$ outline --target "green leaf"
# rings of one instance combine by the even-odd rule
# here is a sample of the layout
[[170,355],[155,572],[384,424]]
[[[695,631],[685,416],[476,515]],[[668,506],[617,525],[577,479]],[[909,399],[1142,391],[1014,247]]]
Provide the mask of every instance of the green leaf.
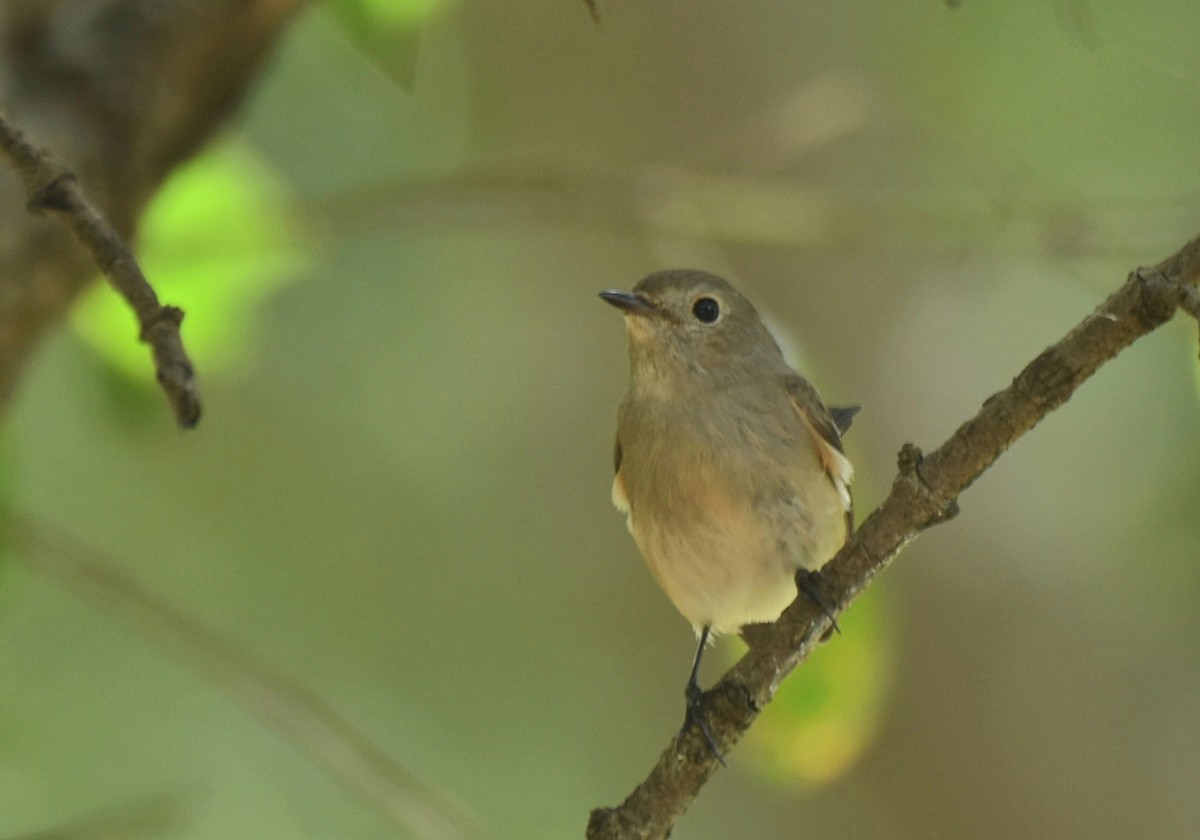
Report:
[[786,786],[818,786],[830,783],[850,770],[876,735],[892,678],[893,654],[885,630],[889,623],[883,595],[878,582],[838,620],[842,631],[820,648],[782,684],[774,699],[748,733],[746,746],[754,769],[770,781]]
[[[245,361],[252,348],[257,304],[281,286],[297,276],[308,260],[288,211],[286,198],[278,180],[249,149],[232,140],[214,147],[174,173],[143,215],[137,256],[144,272],[163,302],[179,306],[186,312],[182,337],[201,376],[229,370]],[[72,316],[73,327],[111,366],[137,381],[154,384],[154,372],[149,349],[139,341],[136,319],[126,303],[104,282],[97,283],[80,302]]]
[[325,0],[325,6],[342,28],[347,37],[374,63],[406,90],[411,90],[414,80],[421,25],[440,8],[447,5],[447,0]]

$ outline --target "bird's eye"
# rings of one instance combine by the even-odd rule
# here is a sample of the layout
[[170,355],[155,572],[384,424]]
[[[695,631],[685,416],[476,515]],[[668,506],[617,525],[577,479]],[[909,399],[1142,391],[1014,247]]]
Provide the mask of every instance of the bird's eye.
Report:
[[696,318],[703,323],[708,324],[714,323],[720,315],[720,307],[716,300],[708,297],[701,297],[692,305],[692,311]]

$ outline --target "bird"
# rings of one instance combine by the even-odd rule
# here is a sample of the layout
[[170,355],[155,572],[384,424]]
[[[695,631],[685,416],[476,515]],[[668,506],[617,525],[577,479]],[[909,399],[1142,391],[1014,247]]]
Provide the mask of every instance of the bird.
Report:
[[693,268],[650,273],[629,291],[605,290],[599,296],[624,314],[631,367],[628,388],[618,410],[612,498],[657,583],[695,631],[698,642],[685,690],[687,707],[683,730],[695,722],[718,760],[724,763],[704,716],[698,674],[704,650],[714,636],[734,633],[747,624],[775,621],[801,590],[833,620],[813,581],[853,531],[853,507],[850,488],[854,473],[841,439],[860,407],[828,408],[813,385],[790,366],[751,301],[720,276]]

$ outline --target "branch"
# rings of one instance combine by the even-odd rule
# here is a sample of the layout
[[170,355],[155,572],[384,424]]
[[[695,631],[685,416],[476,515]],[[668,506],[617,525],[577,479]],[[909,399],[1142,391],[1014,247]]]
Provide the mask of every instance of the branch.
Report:
[[[29,198],[63,216],[59,205],[79,205],[77,187],[58,179],[66,170],[77,175],[90,203],[125,242],[130,242],[141,212],[172,169],[201,146],[234,111],[289,22],[306,0],[101,0],[61,2],[6,0],[0,3],[0,87],[5,115],[3,152],[25,158],[25,189],[16,178],[0,177],[0,217],[5,221],[0,243],[0,412],[6,407],[37,344],[62,317],[95,275],[95,257],[72,243],[68,229],[21,213]],[[150,313],[137,311],[147,341],[167,351],[156,362],[166,373],[180,423],[194,423],[197,416],[195,394],[188,394],[190,377],[181,349],[169,347],[178,328],[179,311],[163,306]],[[50,162],[15,132],[14,124],[54,154]],[[88,237],[104,243],[92,222],[79,222]],[[123,265],[118,254],[111,254],[113,267]]]
[[[550,226],[580,226],[636,236],[653,235],[696,237],[722,245],[802,248],[808,251],[893,254],[920,239],[923,254],[942,246],[924,239],[930,228],[954,232],[942,240],[949,247],[961,238],[984,241],[990,252],[1026,254],[1035,249],[1058,259],[1102,256],[1127,260],[1149,250],[1166,249],[1175,243],[1161,232],[1176,226],[1181,215],[1193,213],[1197,196],[1189,194],[1173,201],[1114,202],[1024,199],[1020,210],[1036,224],[1003,228],[998,234],[996,207],[940,203],[907,205],[899,217],[892,207],[806,186],[786,185],[768,177],[724,178],[690,168],[632,167],[590,167],[544,162],[533,168],[506,165],[461,168],[446,174],[381,180],[321,194],[299,202],[299,207],[328,231],[347,236],[409,228],[472,225],[483,219],[507,224],[531,221]],[[1062,228],[1064,218],[1086,219],[1084,228],[1067,239],[1043,235]],[[1133,236],[1126,221],[1131,214],[1143,220],[1146,236]],[[680,204],[695,208],[695,213],[678,214]],[[1123,235],[1115,240],[1110,230],[1122,225]],[[875,232],[868,240],[861,235],[866,228]],[[787,208],[786,219],[779,219],[781,205]]]
[[428,840],[461,840],[479,834],[460,806],[448,800],[444,793],[421,782],[350,724],[314,692],[230,644],[201,623],[150,593],[96,551],[27,516],[15,516],[11,522],[16,556],[34,570],[71,587],[90,600],[124,617],[154,641],[171,646],[222,690],[304,751],[346,786],[374,804],[387,817],[413,835]]
[[[956,515],[958,498],[1011,444],[1064,402],[1101,366],[1139,338],[1171,319],[1179,307],[1200,319],[1200,240],[1199,236],[1158,266],[1133,272],[1122,286],[1062,339],[1035,358],[1006,389],[987,399],[977,415],[959,428],[946,442],[926,457],[911,443],[900,451],[899,470],[890,493],[824,570],[834,615],[846,609],[909,542],[926,529]],[[831,625],[830,619],[801,597],[773,625],[746,628],[750,651],[705,695],[708,719],[716,745],[725,753],[741,738],[787,674],[812,653]],[[586,834],[587,840],[648,840],[665,837],[718,766],[712,752],[694,727],[675,737],[646,778],[618,808],[600,808],[591,813]]]
[[28,209],[56,214],[92,255],[98,267],[135,311],[140,327],[140,339],[151,346],[158,380],[182,428],[193,428],[199,420],[201,408],[192,365],[184,349],[179,329],[184,313],[177,307],[161,305],[155,292],[146,279],[133,254],[100,211],[84,193],[75,176],[51,158],[48,152],[29,141],[0,110],[0,152],[23,179],[29,198]]

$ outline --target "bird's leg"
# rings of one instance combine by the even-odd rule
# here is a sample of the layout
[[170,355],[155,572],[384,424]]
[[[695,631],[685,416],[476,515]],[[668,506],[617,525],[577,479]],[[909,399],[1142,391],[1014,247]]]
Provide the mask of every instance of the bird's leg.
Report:
[[725,767],[725,762],[708,725],[703,708],[703,694],[698,683],[698,675],[700,664],[710,633],[710,626],[705,626],[701,633],[695,656],[685,690],[686,706],[686,716],[681,732],[693,724],[697,726],[715,757]]
[[[840,629],[838,625],[832,608],[822,596],[821,589],[828,589],[829,585],[819,570],[798,569],[795,578],[797,586],[800,592],[830,620],[832,630],[840,634]],[[823,642],[828,634],[822,638]]]

